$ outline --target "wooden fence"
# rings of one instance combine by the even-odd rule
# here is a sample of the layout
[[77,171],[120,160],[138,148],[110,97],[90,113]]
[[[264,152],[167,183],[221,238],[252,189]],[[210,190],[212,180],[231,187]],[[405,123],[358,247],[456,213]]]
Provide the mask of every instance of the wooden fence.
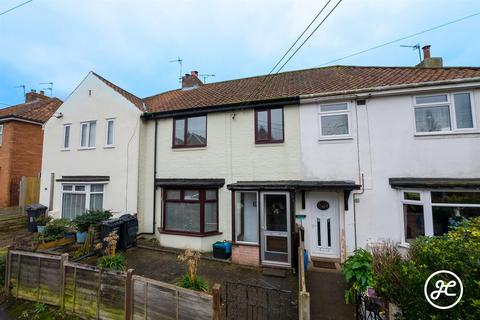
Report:
[[133,269],[126,272],[114,272],[87,265],[69,262],[67,253],[61,256],[13,250],[9,250],[7,258],[6,275],[6,293],[14,297],[58,306],[63,310],[87,319],[219,319],[220,310],[219,285],[214,286],[212,295],[193,291],[133,274]]
[[303,238],[303,229],[300,229],[300,235],[298,251],[298,269],[299,293],[298,300],[299,320],[310,320],[310,296],[308,290],[307,292],[305,277],[305,266],[304,262],[305,256],[305,252]]
[[19,244],[23,242],[31,240],[32,236],[27,230],[27,217],[21,208],[17,207],[10,207],[6,208],[0,208],[0,247],[5,247],[10,245],[14,243]]

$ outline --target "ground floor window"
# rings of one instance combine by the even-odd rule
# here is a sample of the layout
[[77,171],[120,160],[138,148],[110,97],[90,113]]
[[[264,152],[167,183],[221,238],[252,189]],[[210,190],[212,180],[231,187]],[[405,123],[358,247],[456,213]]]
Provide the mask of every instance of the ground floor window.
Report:
[[416,191],[402,191],[402,199],[404,227],[404,238],[406,242],[410,242],[419,236],[424,235],[430,236],[435,235],[441,235],[447,232],[453,226],[457,225],[459,221],[480,215],[480,192],[474,191],[431,191],[420,190]]
[[176,232],[190,234],[206,234],[218,232],[218,190],[191,189],[165,189],[163,194],[164,200],[164,209],[163,230],[169,232]]
[[84,213],[88,210],[103,210],[104,184],[62,184],[62,218],[72,219]]
[[243,242],[255,244],[259,244],[259,216],[258,205],[257,192],[252,191],[243,192],[235,192],[235,242]]

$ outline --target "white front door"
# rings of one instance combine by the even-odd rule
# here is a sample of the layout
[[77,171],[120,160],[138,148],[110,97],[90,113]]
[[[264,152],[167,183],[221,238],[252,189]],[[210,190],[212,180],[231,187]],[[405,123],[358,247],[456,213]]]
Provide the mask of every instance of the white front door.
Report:
[[310,192],[308,198],[308,212],[310,227],[308,231],[310,234],[310,247],[312,256],[338,258],[339,256],[339,223],[338,198],[336,193],[330,193]]

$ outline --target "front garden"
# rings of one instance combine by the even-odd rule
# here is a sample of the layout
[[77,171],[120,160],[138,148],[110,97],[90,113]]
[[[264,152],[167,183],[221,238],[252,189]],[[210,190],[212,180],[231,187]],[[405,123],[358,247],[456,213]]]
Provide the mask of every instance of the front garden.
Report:
[[[407,254],[402,256],[395,244],[387,243],[372,247],[371,253],[362,249],[355,252],[345,263],[342,270],[348,283],[349,287],[345,294],[345,298],[348,303],[359,303],[359,301],[378,301],[372,304],[381,309],[382,305],[393,304],[397,306],[400,311],[390,311],[396,319],[440,320],[445,319],[461,319],[466,320],[480,319],[480,216],[469,220],[459,221],[446,235],[430,237],[420,237],[410,244]],[[439,309],[432,306],[427,300],[424,293],[425,283],[429,276],[440,270],[446,270],[456,273],[463,283],[463,296],[457,305],[449,309]],[[440,305],[451,297],[445,295],[437,297],[436,304]],[[436,283],[436,289],[440,289],[440,284]],[[448,283],[449,279],[445,279],[444,283]]]

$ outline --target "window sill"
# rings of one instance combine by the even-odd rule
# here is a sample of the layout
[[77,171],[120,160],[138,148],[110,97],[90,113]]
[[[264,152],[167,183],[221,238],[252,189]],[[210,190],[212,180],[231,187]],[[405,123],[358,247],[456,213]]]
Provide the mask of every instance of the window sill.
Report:
[[478,130],[474,130],[476,131],[454,131],[436,132],[420,133],[416,133],[415,132],[414,137],[419,138],[424,138],[422,137],[429,138],[441,137],[452,136],[461,136],[476,135],[480,135],[480,131]]
[[322,142],[337,141],[349,141],[353,140],[353,137],[349,135],[350,136],[338,136],[324,137],[320,137],[318,138],[318,142]]
[[84,147],[76,149],[79,151],[86,150],[93,150],[97,148],[95,147]]
[[283,141],[279,142],[255,142],[255,147],[281,147],[285,145],[285,142]]
[[72,150],[70,149],[62,149],[59,151],[63,152],[67,152]]
[[106,149],[113,149],[116,147],[113,145],[107,145],[102,148]]
[[172,149],[172,151],[176,152],[187,151],[193,151],[206,150],[207,148],[207,146],[199,146],[183,147],[173,146]]
[[398,247],[399,247],[403,248],[408,249],[410,248],[410,244],[405,242],[400,242],[402,243],[398,243]]
[[242,246],[259,247],[259,244],[258,243],[248,242],[237,241],[233,241],[231,245]]
[[158,228],[159,233],[161,234],[174,235],[190,237],[206,237],[215,236],[223,234],[222,232],[214,232],[202,234],[194,233],[180,232],[163,230],[160,228]]

